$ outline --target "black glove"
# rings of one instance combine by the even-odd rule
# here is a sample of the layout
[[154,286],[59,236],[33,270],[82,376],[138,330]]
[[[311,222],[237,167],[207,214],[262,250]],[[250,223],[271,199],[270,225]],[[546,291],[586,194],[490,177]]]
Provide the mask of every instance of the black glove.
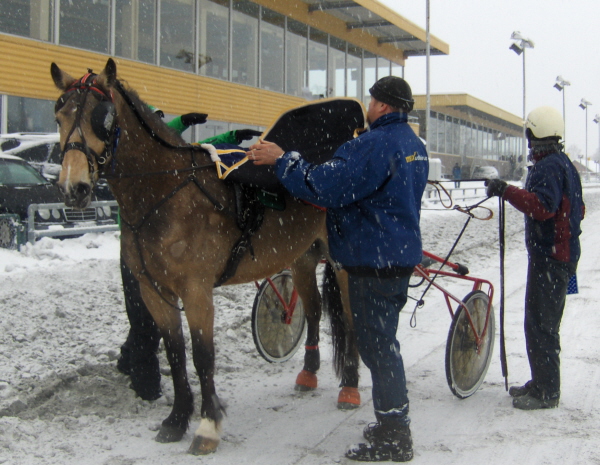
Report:
[[243,129],[239,130],[235,130],[235,136],[238,144],[239,144],[243,141],[250,140],[255,136],[259,136],[263,133],[262,132],[254,130],[248,129]]
[[508,185],[506,182],[500,179],[489,179],[485,181],[484,185],[488,187],[486,192],[488,197],[499,196],[497,197],[502,197]]
[[181,116],[181,120],[184,125],[188,127],[198,124],[202,124],[206,123],[208,115],[200,113],[189,113]]

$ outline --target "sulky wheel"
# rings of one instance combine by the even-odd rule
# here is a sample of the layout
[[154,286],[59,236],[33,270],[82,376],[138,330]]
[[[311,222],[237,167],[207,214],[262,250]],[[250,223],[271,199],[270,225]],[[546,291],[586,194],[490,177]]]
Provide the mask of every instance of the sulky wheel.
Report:
[[297,300],[290,324],[285,322],[285,309],[284,305],[273,287],[274,285],[285,302],[289,304],[294,288],[291,271],[284,270],[271,277],[272,285],[265,279],[258,289],[253,306],[252,317],[252,332],[255,344],[261,356],[270,362],[283,362],[291,358],[303,342],[306,324],[304,311],[301,299]]
[[[463,307],[459,306],[455,313],[449,332],[446,348],[446,358],[445,362],[447,382],[453,394],[462,399],[470,396],[475,393],[483,381],[489,366],[492,354],[495,334],[495,326],[493,308],[491,308],[487,329],[478,352],[475,336],[469,321],[467,313]],[[484,330],[489,299],[487,294],[478,290],[468,294],[463,301],[468,310],[477,333],[481,335]]]

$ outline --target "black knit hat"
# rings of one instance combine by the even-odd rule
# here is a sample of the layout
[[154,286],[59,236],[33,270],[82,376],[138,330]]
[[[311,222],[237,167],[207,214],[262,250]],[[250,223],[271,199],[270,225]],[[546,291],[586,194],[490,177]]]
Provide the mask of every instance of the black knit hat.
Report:
[[411,89],[408,83],[402,78],[394,76],[387,76],[378,80],[369,90],[372,97],[381,102],[392,106],[408,113],[413,109],[414,102]]

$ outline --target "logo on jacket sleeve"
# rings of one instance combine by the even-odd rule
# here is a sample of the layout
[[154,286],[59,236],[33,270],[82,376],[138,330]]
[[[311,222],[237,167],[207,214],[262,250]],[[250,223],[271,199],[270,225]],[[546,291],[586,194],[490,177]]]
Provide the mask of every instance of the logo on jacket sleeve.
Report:
[[427,161],[427,156],[421,155],[420,155],[415,151],[412,155],[405,157],[406,162],[409,163],[415,161]]

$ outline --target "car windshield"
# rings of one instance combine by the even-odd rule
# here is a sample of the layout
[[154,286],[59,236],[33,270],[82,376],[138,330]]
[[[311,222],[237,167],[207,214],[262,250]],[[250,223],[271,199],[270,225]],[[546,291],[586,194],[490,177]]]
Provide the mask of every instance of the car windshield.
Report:
[[0,185],[11,186],[26,186],[33,185],[48,184],[49,182],[42,177],[34,168],[27,164],[5,159],[0,159]]

